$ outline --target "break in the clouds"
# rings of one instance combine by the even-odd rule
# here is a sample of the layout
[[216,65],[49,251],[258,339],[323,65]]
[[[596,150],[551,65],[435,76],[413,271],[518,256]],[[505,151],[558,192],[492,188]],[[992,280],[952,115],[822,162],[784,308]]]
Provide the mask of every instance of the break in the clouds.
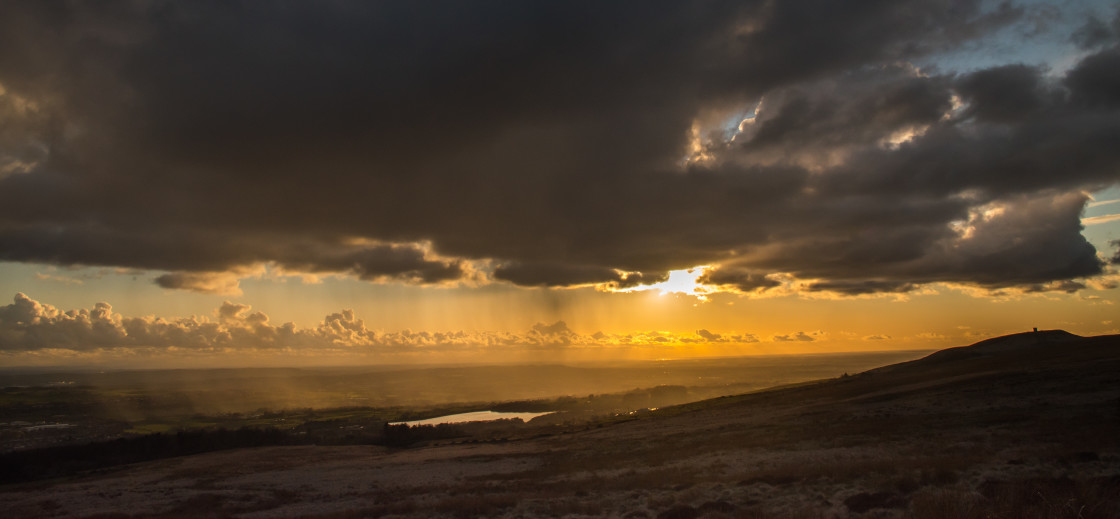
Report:
[[[910,291],[923,284],[942,282],[991,288],[1036,287],[1099,276],[1112,266],[1080,233],[1087,194],[1120,181],[1120,26],[1114,13],[1084,5],[947,0],[879,2],[771,1],[659,2],[114,2],[104,3],[4,2],[0,14],[0,260],[65,265],[101,265],[151,270],[162,287],[236,294],[238,279],[264,268],[304,275],[347,275],[366,280],[425,284],[498,281],[530,286],[602,285],[622,289],[666,280],[670,271],[706,265],[704,282],[742,292],[765,292],[792,278],[808,290],[850,294]],[[992,61],[1008,37],[1045,37],[1068,43],[1070,65],[1061,69],[1017,61],[959,70],[933,66],[939,56],[966,50]]]
[[127,317],[115,312],[108,302],[99,302],[89,309],[63,310],[17,292],[12,303],[0,307],[0,359],[5,355],[47,352],[52,355],[101,353],[177,355],[228,355],[248,353],[285,353],[297,355],[348,355],[413,358],[456,352],[480,356],[517,350],[555,352],[565,349],[626,349],[723,343],[737,345],[760,342],[754,334],[745,333],[720,335],[701,329],[694,334],[657,331],[617,334],[597,333],[586,335],[573,332],[564,321],[537,324],[522,332],[415,331],[407,330],[388,332],[367,327],[364,320],[348,309],[327,315],[315,327],[301,328],[292,323],[274,324],[265,313],[253,311],[249,305],[225,302],[209,316],[170,318],[153,316]]

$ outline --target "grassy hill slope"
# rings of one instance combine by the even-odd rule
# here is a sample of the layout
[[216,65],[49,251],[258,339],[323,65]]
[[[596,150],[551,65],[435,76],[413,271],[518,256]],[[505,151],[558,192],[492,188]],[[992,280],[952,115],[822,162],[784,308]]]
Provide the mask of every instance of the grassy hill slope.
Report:
[[141,516],[282,517],[664,517],[911,517],[1120,518],[1120,336],[1078,337],[1058,330],[1005,336],[857,374],[613,418],[599,423],[524,430],[525,437],[495,442],[457,439],[452,443],[407,449],[375,447],[273,447],[222,452],[153,462],[82,477],[6,487],[0,490],[0,506],[22,517]]

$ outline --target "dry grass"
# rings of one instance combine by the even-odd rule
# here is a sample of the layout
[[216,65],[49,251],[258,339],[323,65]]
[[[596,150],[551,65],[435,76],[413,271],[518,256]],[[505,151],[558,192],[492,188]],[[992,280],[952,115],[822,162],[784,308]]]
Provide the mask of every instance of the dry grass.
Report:
[[957,489],[929,489],[916,494],[911,503],[911,517],[918,519],[953,517],[965,519],[975,518],[1062,519],[1115,519],[1120,517],[1120,477],[1083,480],[1059,479],[1042,480],[1038,479],[1003,482],[994,481],[983,484],[978,491],[968,491]]

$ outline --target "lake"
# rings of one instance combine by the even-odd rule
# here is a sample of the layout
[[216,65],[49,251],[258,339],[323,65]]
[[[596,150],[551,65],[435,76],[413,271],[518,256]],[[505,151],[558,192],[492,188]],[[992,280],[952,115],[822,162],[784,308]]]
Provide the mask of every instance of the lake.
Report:
[[553,413],[551,412],[505,412],[483,411],[472,412],[449,415],[427,419],[392,423],[391,425],[405,424],[410,426],[447,424],[473,422],[490,421],[518,418],[526,422],[534,418]]

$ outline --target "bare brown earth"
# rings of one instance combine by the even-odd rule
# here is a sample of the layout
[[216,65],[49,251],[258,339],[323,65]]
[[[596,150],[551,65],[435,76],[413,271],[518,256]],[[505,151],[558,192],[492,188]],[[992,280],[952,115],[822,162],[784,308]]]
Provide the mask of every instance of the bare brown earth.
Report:
[[562,429],[526,427],[521,436],[497,441],[464,440],[412,448],[287,446],[228,451],[150,462],[68,478],[0,487],[0,515],[11,517],[665,517],[947,517],[1068,518],[1120,517],[1120,336],[1080,338],[1057,330],[1008,336],[851,376],[707,401]]

